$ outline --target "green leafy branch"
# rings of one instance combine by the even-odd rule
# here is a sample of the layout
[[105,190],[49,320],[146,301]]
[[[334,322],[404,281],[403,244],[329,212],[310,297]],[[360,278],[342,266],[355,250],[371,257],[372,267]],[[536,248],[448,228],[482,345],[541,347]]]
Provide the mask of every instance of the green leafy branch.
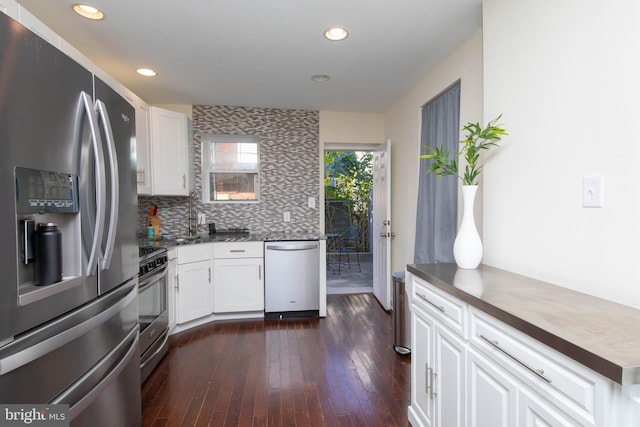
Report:
[[[419,157],[433,160],[426,172],[429,173],[435,173],[439,178],[450,175],[454,175],[463,180],[463,185],[476,185],[482,166],[477,164],[482,150],[487,150],[494,146],[497,146],[503,135],[508,135],[501,125],[495,123],[502,118],[502,113],[497,118],[488,122],[487,126],[483,129],[479,123],[469,123],[462,128],[466,133],[466,138],[460,142],[460,150],[454,158],[449,159],[450,155],[442,146],[435,148],[428,146],[424,146],[428,153]],[[460,177],[458,169],[457,157],[464,156],[466,163],[464,175]]]

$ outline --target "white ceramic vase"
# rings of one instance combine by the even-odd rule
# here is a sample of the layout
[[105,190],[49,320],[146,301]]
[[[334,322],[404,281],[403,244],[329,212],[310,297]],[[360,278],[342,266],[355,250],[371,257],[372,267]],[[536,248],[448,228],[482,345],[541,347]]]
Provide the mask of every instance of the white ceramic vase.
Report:
[[475,269],[480,263],[483,253],[482,243],[476,228],[474,217],[474,202],[477,189],[477,185],[462,185],[463,197],[463,215],[461,225],[457,235],[455,239],[453,248],[454,258],[459,268],[466,269]]

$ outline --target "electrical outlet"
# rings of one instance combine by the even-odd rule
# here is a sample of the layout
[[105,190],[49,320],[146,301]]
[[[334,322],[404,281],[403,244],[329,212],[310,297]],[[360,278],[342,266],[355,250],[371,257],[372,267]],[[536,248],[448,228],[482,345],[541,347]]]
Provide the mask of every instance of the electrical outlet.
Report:
[[288,212],[284,212],[284,222],[290,222],[291,220],[290,216],[290,212],[286,211]]
[[315,208],[316,206],[316,204],[315,197],[309,197],[308,200],[308,207],[311,208]]
[[198,225],[202,225],[206,224],[206,214],[202,213],[198,213],[197,220]]

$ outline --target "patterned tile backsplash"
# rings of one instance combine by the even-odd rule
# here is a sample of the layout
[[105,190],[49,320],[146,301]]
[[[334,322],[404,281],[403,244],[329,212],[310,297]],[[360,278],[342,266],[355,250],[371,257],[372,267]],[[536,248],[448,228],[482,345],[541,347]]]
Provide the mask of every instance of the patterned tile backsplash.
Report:
[[[319,233],[319,163],[319,113],[315,111],[241,107],[194,105],[193,110],[193,156],[194,190],[198,193],[192,209],[205,214],[207,222],[215,222],[217,228],[247,227],[251,232]],[[201,138],[203,134],[253,135],[260,138],[260,201],[251,203],[226,203],[206,204],[202,203]],[[188,231],[188,197],[168,196],[138,196],[139,231],[145,233],[149,209],[157,205],[163,234],[185,235]],[[316,198],[316,208],[306,207],[309,197]],[[290,212],[291,222],[283,222],[283,216],[286,211]],[[207,225],[199,225],[198,232],[208,231]]]

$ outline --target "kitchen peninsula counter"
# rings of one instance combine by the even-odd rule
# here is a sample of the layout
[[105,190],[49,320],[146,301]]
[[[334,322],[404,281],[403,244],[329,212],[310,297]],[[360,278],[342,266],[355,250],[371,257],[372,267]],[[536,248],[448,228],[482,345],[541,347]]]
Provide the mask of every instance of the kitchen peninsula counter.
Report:
[[620,304],[481,264],[476,270],[461,270],[454,264],[412,264],[407,266],[407,271],[438,288],[483,311],[621,385],[640,384],[640,310]]

